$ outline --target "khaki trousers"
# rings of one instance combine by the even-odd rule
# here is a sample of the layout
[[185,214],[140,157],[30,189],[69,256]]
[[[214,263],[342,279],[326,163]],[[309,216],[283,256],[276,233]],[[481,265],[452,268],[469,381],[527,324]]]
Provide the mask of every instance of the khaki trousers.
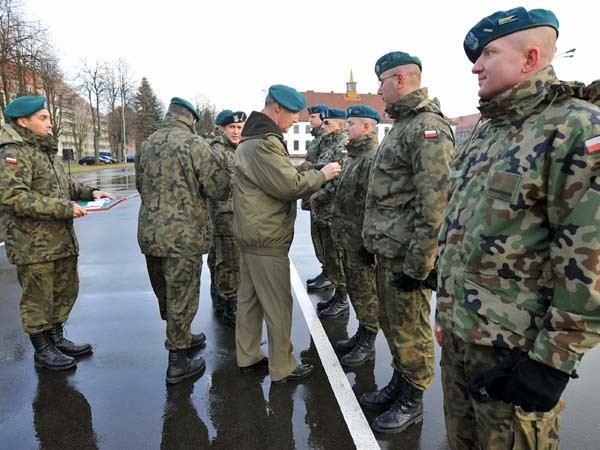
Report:
[[264,355],[260,347],[262,336],[263,319],[266,323],[268,340],[269,372],[273,381],[277,381],[289,375],[295,368],[297,363],[292,353],[293,347],[290,340],[293,302],[291,290],[289,260],[288,256],[270,256],[250,254],[240,250],[240,286],[238,290],[238,304],[236,324],[236,351],[238,366],[243,367],[251,365],[262,359]]

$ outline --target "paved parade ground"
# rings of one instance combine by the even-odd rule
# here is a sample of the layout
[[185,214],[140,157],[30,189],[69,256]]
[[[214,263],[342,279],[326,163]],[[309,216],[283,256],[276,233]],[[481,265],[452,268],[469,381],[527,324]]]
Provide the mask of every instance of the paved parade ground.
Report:
[[[129,199],[105,212],[95,212],[75,221],[80,245],[80,295],[66,328],[67,337],[76,342],[90,342],[94,347],[93,355],[79,360],[77,368],[61,374],[34,368],[32,346],[21,328],[18,306],[20,293],[15,267],[7,262],[5,251],[0,243],[0,450],[57,449],[147,450],[158,449],[330,450],[371,449],[446,449],[439,371],[439,350],[436,346],[436,380],[424,397],[424,422],[392,437],[373,433],[368,426],[376,416],[371,411],[364,415],[355,399],[361,394],[383,387],[391,376],[390,355],[382,334],[378,333],[376,360],[356,369],[342,368],[330,343],[353,335],[358,325],[353,313],[346,319],[318,320],[313,306],[332,291],[308,295],[304,289],[304,281],[320,272],[311,244],[308,213],[299,209],[291,255],[293,288],[295,298],[292,337],[296,359],[316,365],[314,373],[300,383],[272,384],[267,373],[241,374],[236,364],[234,331],[218,323],[213,316],[206,259],[203,267],[199,310],[192,331],[207,333],[207,346],[199,352],[206,358],[206,372],[199,378],[168,387],[165,383],[167,352],[164,348],[164,327],[136,239],[137,215],[140,201],[133,182],[133,166],[76,175],[81,180]],[[579,370],[580,379],[571,381],[565,393],[567,408],[561,423],[562,449],[596,450],[600,448],[600,427],[598,423],[600,352],[597,348],[587,354]]]

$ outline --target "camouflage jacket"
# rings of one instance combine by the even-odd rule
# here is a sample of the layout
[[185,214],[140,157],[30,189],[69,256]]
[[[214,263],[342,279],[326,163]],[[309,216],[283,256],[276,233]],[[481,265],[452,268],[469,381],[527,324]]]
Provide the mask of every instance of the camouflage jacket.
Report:
[[190,118],[168,112],[159,129],[146,139],[136,154],[135,162],[136,178],[136,187],[140,194],[141,200],[138,223],[138,241],[142,253],[153,256],[164,257],[187,257],[206,253],[210,246],[212,229],[206,203],[207,198],[224,199],[230,194],[229,183],[230,174],[225,163],[208,146],[202,137],[194,133]]
[[365,245],[372,253],[388,258],[397,259],[403,272],[416,279],[425,279],[433,267],[437,252],[437,237],[447,199],[451,159],[454,151],[454,140],[452,130],[443,115],[436,99],[429,100],[427,88],[421,88],[404,97],[386,110],[394,120],[394,124],[380,145],[371,172],[367,194],[363,234]]
[[[233,236],[233,224],[232,220],[233,208],[232,193],[224,200],[217,200],[209,199],[208,204],[214,228],[213,231],[216,234],[221,234],[229,236]],[[231,168],[233,167],[233,159],[235,150],[237,146],[230,141],[223,133],[206,140],[212,151],[217,153],[220,158]]]
[[361,233],[362,234],[366,196],[370,171],[377,152],[378,140],[376,132],[362,137],[356,141],[351,141],[346,145],[347,155],[344,161],[338,183],[333,206],[332,233],[338,245],[347,250],[358,251],[363,244]]
[[296,200],[306,194],[316,191],[325,181],[325,174],[314,169],[298,172],[290,160],[280,129],[267,115],[255,111],[250,114],[245,124],[241,142],[234,155],[234,171],[232,179],[234,214],[234,232],[242,251],[253,254],[287,256],[293,237],[294,224],[296,216]]
[[61,161],[57,154],[57,147],[47,148],[38,143],[42,139],[27,130],[19,131],[11,125],[5,123],[0,132],[0,224],[5,233],[7,255],[10,262],[19,265],[50,261],[78,254],[78,244],[73,225],[73,200],[92,200],[92,187],[68,179]]
[[311,128],[311,135],[313,136],[313,140],[309,144],[306,154],[305,160],[308,162],[315,164],[319,159],[320,141],[323,135],[323,131],[321,127],[316,128]]
[[437,294],[437,319],[443,328],[451,331],[467,342],[505,348],[520,347],[534,359],[568,373],[576,368],[584,352],[598,344],[600,337],[600,224],[598,217],[600,205],[600,109],[568,95],[549,66],[530,79],[509,89],[488,102],[481,102],[480,109],[484,121],[460,150],[453,162],[450,198],[440,235],[439,288]]
[[[345,147],[348,142],[348,136],[345,130],[341,129],[333,132],[326,135],[322,135],[319,144],[318,158],[317,163],[321,163],[342,162],[346,153]],[[316,223],[322,226],[331,226],[332,215],[333,211],[333,201],[335,194],[337,183],[337,177],[327,183],[310,197],[316,201],[316,207],[312,209],[311,213]]]

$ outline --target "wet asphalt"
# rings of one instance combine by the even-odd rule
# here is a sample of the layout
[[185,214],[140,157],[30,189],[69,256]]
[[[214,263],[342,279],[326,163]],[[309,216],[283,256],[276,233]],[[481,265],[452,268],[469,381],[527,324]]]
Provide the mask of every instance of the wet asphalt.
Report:
[[[5,252],[0,246],[0,450],[54,449],[59,450],[207,449],[342,450],[358,448],[347,423],[354,423],[348,417],[358,412],[338,402],[331,387],[341,384],[327,375],[301,308],[294,306],[292,339],[297,360],[316,365],[315,373],[300,383],[272,384],[267,373],[241,374],[236,363],[233,330],[218,323],[213,315],[209,291],[209,274],[205,263],[203,267],[199,310],[193,324],[193,331],[207,334],[207,345],[197,353],[206,359],[206,369],[202,376],[170,387],[165,384],[167,353],[164,347],[165,332],[136,239],[137,214],[140,202],[134,184],[132,164],[125,169],[113,169],[77,175],[78,179],[130,198],[108,211],[94,212],[75,222],[80,245],[79,271],[81,292],[66,328],[67,337],[76,342],[90,342],[94,347],[93,355],[80,359],[76,369],[60,373],[34,368],[32,347],[21,327],[18,308],[20,293],[15,267],[7,262]],[[598,422],[600,352],[596,349],[587,354],[579,369],[580,379],[571,381],[564,396],[568,407],[561,420],[561,449],[600,450],[600,429]],[[446,449],[439,369],[433,386],[424,394],[424,422],[396,435],[374,434],[380,449]],[[383,387],[391,378],[390,355],[381,332],[376,341],[376,360],[356,369],[343,369],[355,396]],[[320,270],[311,245],[308,213],[299,210],[291,259],[302,280],[315,276]],[[352,311],[348,318],[320,321],[331,343],[355,334],[357,323]],[[313,305],[333,292],[326,291],[308,296]],[[366,420],[371,423],[377,414],[366,410]]]

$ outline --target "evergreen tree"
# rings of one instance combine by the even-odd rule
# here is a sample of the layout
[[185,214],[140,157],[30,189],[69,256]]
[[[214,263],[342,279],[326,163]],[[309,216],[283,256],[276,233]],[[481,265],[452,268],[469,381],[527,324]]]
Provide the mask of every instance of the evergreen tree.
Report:
[[136,135],[136,142],[138,146],[151,134],[158,129],[164,114],[163,108],[151,87],[147,78],[143,77],[134,100],[134,106],[137,117],[135,121]]

